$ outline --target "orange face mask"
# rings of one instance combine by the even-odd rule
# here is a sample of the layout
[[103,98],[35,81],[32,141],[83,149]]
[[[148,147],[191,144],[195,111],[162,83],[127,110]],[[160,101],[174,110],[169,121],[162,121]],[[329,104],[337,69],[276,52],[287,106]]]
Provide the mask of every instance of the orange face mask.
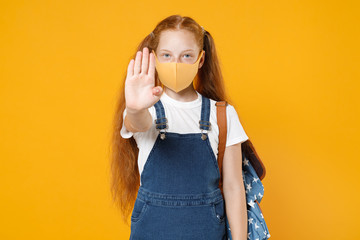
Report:
[[201,51],[198,58],[196,62],[192,64],[183,63],[169,62],[165,62],[163,63],[159,62],[154,50],[152,50],[155,57],[156,62],[155,66],[159,76],[160,81],[167,87],[171,89],[176,92],[178,92],[184,89],[190,85],[194,79],[198,71],[199,60],[200,60],[204,52],[204,50]]

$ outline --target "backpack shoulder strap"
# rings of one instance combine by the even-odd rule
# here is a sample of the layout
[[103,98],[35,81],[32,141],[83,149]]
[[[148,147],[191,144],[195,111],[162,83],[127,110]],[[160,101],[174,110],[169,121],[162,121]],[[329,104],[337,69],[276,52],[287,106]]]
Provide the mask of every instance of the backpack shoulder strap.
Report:
[[222,179],[223,181],[222,174],[222,168],[223,158],[225,150],[227,135],[227,127],[226,110],[227,102],[225,101],[218,101],[214,104],[216,105],[217,118],[217,122],[219,129],[219,133],[218,154],[218,163],[220,174],[219,188],[220,188],[222,193],[223,193],[222,184]]

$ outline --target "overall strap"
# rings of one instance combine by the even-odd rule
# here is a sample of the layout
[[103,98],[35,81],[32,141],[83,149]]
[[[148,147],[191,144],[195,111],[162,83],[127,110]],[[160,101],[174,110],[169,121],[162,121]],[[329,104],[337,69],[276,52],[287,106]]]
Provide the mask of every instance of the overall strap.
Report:
[[204,140],[208,137],[203,132],[203,130],[211,130],[211,124],[209,120],[210,116],[210,99],[202,95],[202,101],[201,114],[201,118],[199,121],[199,126],[202,134],[201,139]]
[[223,158],[226,144],[227,132],[227,127],[226,110],[227,102],[225,101],[218,101],[214,104],[216,105],[217,118],[217,122],[219,129],[219,133],[218,154],[218,164],[220,173],[219,188],[220,188],[222,193],[223,193],[223,189],[222,188],[223,184],[222,169]]
[[[202,136],[201,134],[201,139],[204,140],[207,138],[207,135],[203,133],[203,130],[211,130],[211,124],[209,120],[210,118],[210,99],[204,96],[202,96],[201,117],[199,121],[199,127],[201,130]],[[154,106],[156,110],[156,114],[157,118],[155,119],[156,129],[159,129],[161,139],[165,139],[166,128],[167,129],[168,129],[168,125],[167,123],[168,121],[166,117],[164,107],[160,99],[159,100],[159,101],[154,104]],[[163,132],[160,130],[164,130]]]
[[[168,121],[165,115],[165,111],[162,103],[160,99],[159,101],[154,104],[154,106],[156,110],[156,115],[157,117],[154,121],[156,125],[156,129],[159,129],[160,133],[160,137],[162,140],[165,139],[165,133],[167,128],[168,130],[168,125],[167,123]],[[164,132],[161,132],[161,130],[164,130]]]

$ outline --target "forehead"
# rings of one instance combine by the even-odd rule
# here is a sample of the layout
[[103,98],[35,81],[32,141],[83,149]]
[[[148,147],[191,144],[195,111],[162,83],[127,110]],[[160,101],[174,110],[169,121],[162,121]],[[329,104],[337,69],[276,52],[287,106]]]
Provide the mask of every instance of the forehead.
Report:
[[180,30],[168,30],[161,32],[159,39],[158,50],[166,50],[174,52],[182,51],[191,49],[195,51],[199,50],[195,37],[193,33],[187,30],[182,29]]

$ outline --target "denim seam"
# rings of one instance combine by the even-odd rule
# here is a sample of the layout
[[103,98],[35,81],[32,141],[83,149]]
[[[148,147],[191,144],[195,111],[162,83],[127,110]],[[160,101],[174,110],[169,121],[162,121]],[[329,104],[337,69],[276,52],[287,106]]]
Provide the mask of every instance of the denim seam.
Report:
[[144,204],[140,212],[138,217],[133,217],[132,215],[131,220],[131,221],[135,223],[136,222],[137,222],[142,219],[148,207],[148,206],[147,202],[146,202],[141,199],[138,199],[144,202]]
[[225,214],[222,219],[219,219],[217,216],[216,209],[216,205],[220,203],[219,202],[217,203],[213,203],[211,207],[212,209],[213,220],[216,221],[217,224],[222,224],[225,220]]
[[150,163],[149,163],[151,159],[150,157],[154,154],[155,149],[158,147],[160,140],[160,134],[158,134],[157,138],[152,148],[152,149],[149,154],[144,166],[140,177],[141,180],[144,174],[145,170]]
[[217,176],[220,181],[220,170],[218,164],[217,158],[216,158],[211,146],[208,138],[206,138],[205,140],[207,147],[205,148],[207,148],[209,152],[212,157],[211,158],[213,163],[215,167],[215,171],[217,172]]

